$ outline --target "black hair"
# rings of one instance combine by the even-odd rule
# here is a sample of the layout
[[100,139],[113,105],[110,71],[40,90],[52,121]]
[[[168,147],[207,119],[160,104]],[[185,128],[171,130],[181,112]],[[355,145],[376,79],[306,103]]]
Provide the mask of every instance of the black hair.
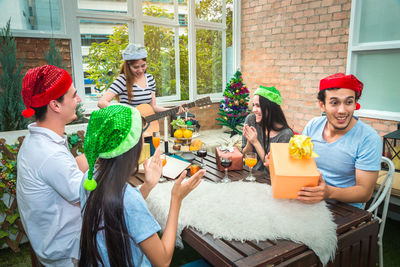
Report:
[[90,266],[96,267],[105,265],[98,250],[97,241],[97,233],[104,234],[104,238],[107,250],[110,266],[116,266],[120,267],[129,266],[134,266],[132,256],[130,241],[132,238],[129,234],[125,221],[123,201],[125,190],[129,179],[131,175],[136,173],[138,169],[138,162],[142,148],[142,141],[139,141],[136,145],[127,152],[114,158],[108,159],[99,159],[95,177],[97,184],[97,188],[91,192],[83,209],[84,213],[83,218],[80,245],[80,257],[79,266],[83,267]]
[[[270,130],[279,131],[277,132],[284,130],[282,129],[290,128],[283,112],[280,105],[277,104],[262,96],[259,96],[259,100],[262,116],[260,123],[262,129],[263,139],[263,145],[265,148],[265,145],[270,143]],[[267,130],[267,135],[265,134]],[[266,151],[268,151],[268,147],[267,149]]]
[[[46,117],[48,104],[47,105],[40,107],[34,108],[33,106],[32,108],[35,112],[35,119],[40,122],[44,121]],[[63,95],[56,100],[57,101],[61,103],[63,102],[65,93]]]
[[[326,94],[326,90],[337,90],[341,88],[330,88],[322,90],[319,91],[317,97],[317,99],[323,103],[325,106]],[[355,99],[357,102],[360,96],[354,91],[355,93]]]

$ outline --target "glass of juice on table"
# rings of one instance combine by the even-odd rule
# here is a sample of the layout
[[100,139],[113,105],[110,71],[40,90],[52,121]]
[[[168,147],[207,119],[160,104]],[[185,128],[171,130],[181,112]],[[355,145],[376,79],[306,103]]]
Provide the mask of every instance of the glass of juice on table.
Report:
[[153,146],[157,149],[160,144],[160,133],[158,132],[153,132],[152,140],[153,144]]
[[[160,155],[160,159],[162,162],[162,166],[164,167],[166,165],[167,161],[166,155],[165,154],[161,154],[163,155]],[[163,175],[161,172],[161,176],[159,180],[160,183],[167,181],[167,180]]]
[[245,154],[245,165],[249,167],[250,171],[249,175],[245,178],[245,180],[251,182],[253,182],[257,179],[252,175],[252,171],[253,167],[257,164],[257,157],[256,153],[252,152],[249,152]]
[[190,167],[190,172],[191,176],[192,176],[200,170],[200,166],[195,164],[192,164]]
[[231,182],[231,180],[228,176],[228,169],[232,164],[232,159],[231,155],[224,155],[224,153],[221,157],[221,164],[225,169],[225,175],[223,179],[220,181],[223,183],[227,183]]

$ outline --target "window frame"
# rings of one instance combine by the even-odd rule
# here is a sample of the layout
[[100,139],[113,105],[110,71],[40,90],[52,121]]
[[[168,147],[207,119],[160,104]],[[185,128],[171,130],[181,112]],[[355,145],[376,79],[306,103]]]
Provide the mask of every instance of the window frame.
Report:
[[[391,50],[396,50],[400,51],[400,40],[362,43],[358,43],[359,36],[361,16],[362,0],[353,0],[351,6],[351,13],[350,20],[349,37],[347,59],[346,69],[346,73],[349,74],[356,73],[358,55],[364,52],[383,52]],[[400,121],[400,112],[385,111],[368,109],[361,109],[354,112],[356,116],[378,119]]]
[[[80,20],[87,20],[123,23],[128,25],[129,41],[144,44],[144,25],[162,26],[174,28],[175,32],[175,44],[176,94],[169,96],[157,97],[157,101],[159,105],[177,105],[186,101],[180,99],[180,90],[179,37],[179,33],[178,29],[183,26],[179,24],[179,12],[178,4],[179,0],[174,0],[174,18],[172,19],[151,17],[143,15],[141,0],[127,0],[127,12],[123,13],[78,9],[78,0],[67,1],[60,0],[60,9],[62,13],[62,18],[61,22],[63,31],[62,33],[39,32],[23,30],[12,30],[14,36],[19,37],[62,38],[71,40],[71,56],[72,74],[75,86],[78,92],[82,97],[82,101],[87,112],[90,112],[97,109],[97,101],[85,97],[83,63],[81,50],[80,27]],[[222,87],[221,92],[201,95],[201,97],[206,96],[210,96],[214,102],[221,100],[223,91],[225,90],[226,80],[226,2],[227,1],[223,0],[223,11],[222,22],[213,22],[203,21],[195,17],[195,0],[187,0],[188,20],[188,35],[189,93],[189,101],[194,101],[198,98],[196,84],[197,80],[196,73],[196,29],[218,30],[222,31]],[[241,60],[240,55],[241,39],[241,25],[240,21],[241,15],[240,11],[241,5],[241,0],[233,0],[233,24],[232,28],[233,64],[233,71],[240,69]]]

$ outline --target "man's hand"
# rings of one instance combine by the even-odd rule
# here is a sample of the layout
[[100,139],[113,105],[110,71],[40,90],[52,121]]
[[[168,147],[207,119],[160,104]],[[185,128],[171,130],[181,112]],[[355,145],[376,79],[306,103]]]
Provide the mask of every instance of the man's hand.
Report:
[[243,135],[247,140],[249,142],[253,145],[258,141],[257,136],[257,131],[254,126],[249,126],[246,124],[245,123],[243,130]]
[[161,154],[160,148],[157,148],[150,162],[150,164],[148,164],[148,158],[143,164],[145,176],[144,179],[144,184],[145,184],[151,189],[157,184],[160,178],[162,170],[162,162],[160,158],[160,154]]
[[327,195],[328,186],[326,184],[322,176],[322,173],[320,173],[320,177],[318,186],[312,187],[303,187],[301,191],[299,191],[297,199],[302,202],[308,204],[312,204],[317,203],[325,199]]

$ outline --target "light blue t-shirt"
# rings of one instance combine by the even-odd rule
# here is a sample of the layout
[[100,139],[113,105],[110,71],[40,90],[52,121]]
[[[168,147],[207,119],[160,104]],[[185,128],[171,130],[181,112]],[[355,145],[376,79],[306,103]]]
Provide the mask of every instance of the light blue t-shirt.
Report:
[[[145,254],[143,253],[138,244],[156,233],[161,229],[158,223],[148,209],[147,205],[141,193],[138,189],[127,184],[124,196],[124,210],[125,222],[129,233],[133,238],[130,243],[131,247],[134,266],[152,266]],[[98,245],[98,249],[105,266],[110,266],[105,241],[104,231],[99,232],[97,237]],[[84,189],[82,181],[80,191],[81,207],[83,208],[90,193]],[[86,179],[87,174],[85,176]]]
[[[329,185],[341,188],[346,188],[356,185],[355,172],[356,169],[367,171],[378,171],[381,169],[382,141],[380,137],[375,130],[355,117],[357,121],[353,128],[340,138],[334,142],[330,143],[326,142],[323,138],[323,131],[328,119],[324,116],[311,120],[303,130],[303,134],[309,136],[314,144],[314,152],[320,156],[315,159],[318,168],[322,173],[325,182]],[[353,205],[362,208],[362,203],[354,203]]]

